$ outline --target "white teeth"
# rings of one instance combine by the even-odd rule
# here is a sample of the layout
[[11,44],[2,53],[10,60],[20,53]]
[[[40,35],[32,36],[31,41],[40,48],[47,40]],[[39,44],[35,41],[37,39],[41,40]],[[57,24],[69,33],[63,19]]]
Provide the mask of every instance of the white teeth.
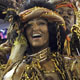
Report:
[[39,34],[33,34],[32,36],[34,37],[39,36],[41,35]]

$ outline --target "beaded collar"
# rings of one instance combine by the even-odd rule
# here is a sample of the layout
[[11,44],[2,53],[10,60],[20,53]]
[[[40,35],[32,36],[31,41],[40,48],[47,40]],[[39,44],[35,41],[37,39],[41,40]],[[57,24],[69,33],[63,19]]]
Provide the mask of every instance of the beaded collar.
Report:
[[50,52],[50,48],[48,48],[50,47],[46,48],[42,50],[37,53],[30,55],[32,58],[38,60],[40,62],[41,62],[47,59],[47,57]]

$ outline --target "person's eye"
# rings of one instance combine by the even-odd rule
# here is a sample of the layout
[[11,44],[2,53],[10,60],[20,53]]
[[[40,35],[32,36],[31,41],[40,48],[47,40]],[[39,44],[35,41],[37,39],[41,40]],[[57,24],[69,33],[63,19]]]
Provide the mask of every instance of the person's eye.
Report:
[[64,13],[61,11],[57,13],[62,14]]
[[56,8],[56,12],[61,15],[63,14],[64,10],[61,8],[57,9]]
[[34,25],[30,24],[28,24],[26,25],[27,29],[28,27],[32,27]]
[[73,16],[74,14],[74,12],[68,12],[68,15]]
[[47,24],[44,22],[40,22],[39,25],[42,26]]

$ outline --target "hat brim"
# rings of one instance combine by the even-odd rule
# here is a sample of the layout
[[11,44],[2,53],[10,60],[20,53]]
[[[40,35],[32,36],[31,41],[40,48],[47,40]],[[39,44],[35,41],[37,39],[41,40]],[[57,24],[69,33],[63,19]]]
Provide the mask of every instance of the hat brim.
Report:
[[58,22],[59,24],[63,24],[65,29],[66,29],[65,25],[65,21],[64,20],[58,13],[54,12],[51,10],[41,7],[35,7],[24,11],[19,14],[20,18],[22,22],[25,22],[32,19],[37,18],[39,17],[44,18],[48,20],[48,22]]

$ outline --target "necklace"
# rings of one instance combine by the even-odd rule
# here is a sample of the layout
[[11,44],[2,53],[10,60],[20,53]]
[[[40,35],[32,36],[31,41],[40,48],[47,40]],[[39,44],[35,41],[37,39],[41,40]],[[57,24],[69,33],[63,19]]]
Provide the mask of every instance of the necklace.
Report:
[[32,58],[38,60],[40,62],[41,62],[47,59],[47,57],[50,52],[50,48],[48,48],[50,47],[46,48],[42,50],[37,53],[30,55]]

